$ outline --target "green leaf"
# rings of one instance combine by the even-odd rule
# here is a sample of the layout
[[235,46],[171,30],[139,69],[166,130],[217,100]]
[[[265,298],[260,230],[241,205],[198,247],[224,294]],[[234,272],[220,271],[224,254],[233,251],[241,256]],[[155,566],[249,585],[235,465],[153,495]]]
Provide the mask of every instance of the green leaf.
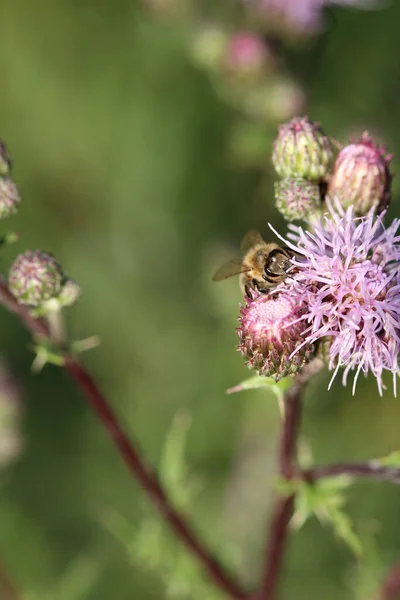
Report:
[[189,476],[186,460],[186,448],[187,438],[191,423],[191,418],[189,413],[182,411],[176,415],[174,419],[163,446],[159,469],[160,477],[168,493],[176,504],[182,507],[189,505],[201,487],[198,479]]
[[286,495],[295,494],[295,514],[292,523],[299,528],[312,516],[316,516],[321,522],[330,524],[336,536],[347,544],[351,551],[358,557],[362,554],[362,544],[354,529],[352,521],[343,509],[346,502],[346,498],[344,493],[352,482],[352,478],[348,476],[341,476],[337,477],[327,478],[313,483],[309,483],[299,479],[278,482],[278,489]]
[[[204,600],[222,600],[221,593],[209,584],[197,562],[181,543],[177,540],[171,530],[154,510],[147,508],[138,528],[134,527],[122,516],[112,510],[103,512],[100,516],[101,523],[117,539],[122,543],[132,563],[140,564],[162,579],[166,587],[167,596],[176,600]],[[194,484],[195,479],[189,472],[185,458],[186,442],[191,420],[188,414],[183,412],[176,415],[165,441],[162,454],[160,469],[160,476],[168,492],[174,503],[184,507],[188,506],[194,498],[199,486]],[[224,550],[223,555],[227,564],[237,563],[238,552],[234,555],[232,545],[229,545],[229,553]],[[214,531],[214,538],[219,539],[218,532]]]
[[271,391],[280,399],[281,399],[286,389],[290,388],[294,380],[288,377],[282,379],[278,382],[275,382],[272,378],[255,375],[243,381],[239,384],[226,390],[227,395],[228,394],[255,389],[265,388]]

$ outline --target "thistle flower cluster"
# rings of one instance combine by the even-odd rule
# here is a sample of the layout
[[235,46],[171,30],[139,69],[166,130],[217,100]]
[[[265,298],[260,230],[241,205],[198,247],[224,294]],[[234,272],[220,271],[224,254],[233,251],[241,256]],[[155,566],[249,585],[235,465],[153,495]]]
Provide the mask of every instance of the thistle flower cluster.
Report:
[[[374,375],[380,395],[385,388],[383,378],[386,370],[392,375],[394,393],[399,369],[398,361],[400,349],[400,236],[398,232],[400,220],[396,219],[387,226],[384,221],[390,197],[391,176],[389,170],[390,157],[382,146],[376,145],[367,133],[340,150],[335,160],[329,150],[332,146],[319,127],[307,119],[298,118],[281,127],[274,148],[273,162],[278,172],[286,177],[276,185],[278,207],[287,219],[304,219],[305,226],[290,224],[286,237],[274,232],[284,245],[293,253],[292,264],[284,280],[267,294],[254,293],[241,310],[238,330],[240,341],[239,348],[249,366],[278,380],[290,373],[296,372],[316,354],[322,356],[333,373],[332,380],[343,367],[342,381],[345,386],[350,372],[354,373],[353,394],[360,373]],[[319,187],[319,199],[308,186],[313,183]],[[286,309],[276,314],[277,305]]]

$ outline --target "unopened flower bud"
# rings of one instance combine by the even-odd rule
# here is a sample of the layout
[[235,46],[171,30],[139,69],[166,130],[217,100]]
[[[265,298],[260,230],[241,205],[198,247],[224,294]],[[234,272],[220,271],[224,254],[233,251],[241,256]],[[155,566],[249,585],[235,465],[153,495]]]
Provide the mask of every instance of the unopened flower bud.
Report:
[[[0,177],[0,219],[6,218],[16,213],[19,205],[21,201],[19,194],[18,189],[16,185],[11,178],[7,177]],[[1,157],[0,159],[0,169],[1,167]]]
[[11,165],[11,160],[7,150],[6,145],[2,142],[0,140],[0,175],[3,176],[7,175],[10,173]]
[[[300,306],[288,295],[277,292],[273,294],[255,295],[253,299],[246,299],[246,305],[241,308],[238,331],[240,342],[238,349],[245,358],[247,366],[254,369],[261,375],[271,377],[278,381],[283,377],[297,373],[313,356],[314,348],[313,344],[306,344],[298,349],[304,340],[303,335],[308,326],[305,320],[298,320],[307,309]],[[297,348],[298,350],[292,357],[292,354]]]
[[231,38],[226,49],[226,63],[229,70],[232,74],[239,76],[252,76],[259,75],[267,64],[272,62],[272,57],[267,47],[261,37],[251,32],[243,31],[238,33]]
[[306,117],[295,117],[290,122],[280,126],[278,135],[274,143],[272,162],[279,176],[283,178],[299,176],[308,179],[317,181],[325,177],[329,174],[333,163],[334,153],[332,142],[324,133],[322,129],[318,124],[311,121]]
[[57,297],[60,293],[64,277],[60,263],[51,255],[39,250],[33,251],[29,250],[18,256],[10,268],[9,275],[9,284],[11,292],[21,304],[25,304],[34,307],[38,306],[51,299]]
[[287,178],[275,183],[275,193],[276,207],[286,219],[290,221],[295,220],[305,220],[317,213],[320,205],[320,190],[318,184],[298,177]]
[[354,214],[366,215],[372,207],[378,213],[385,209],[389,205],[391,194],[391,175],[389,170],[390,156],[386,155],[386,149],[376,144],[366,131],[358,141],[343,148],[338,155],[334,167],[328,186],[328,195],[332,198],[337,197],[342,206],[346,208],[353,206]]

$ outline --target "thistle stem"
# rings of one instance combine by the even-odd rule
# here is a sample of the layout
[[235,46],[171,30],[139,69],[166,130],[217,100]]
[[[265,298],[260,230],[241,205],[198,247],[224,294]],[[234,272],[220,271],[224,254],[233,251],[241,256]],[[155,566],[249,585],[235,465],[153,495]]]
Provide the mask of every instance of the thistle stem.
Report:
[[400,592],[400,563],[397,563],[390,569],[385,578],[382,584],[381,588],[378,592],[373,598],[373,600],[395,600],[399,598]]
[[[194,555],[215,584],[231,598],[236,600],[245,599],[247,595],[206,547],[189,524],[186,519],[173,505],[159,481],[155,472],[148,467],[136,443],[126,435],[117,417],[112,410],[108,401],[91,376],[74,356],[63,352],[63,366],[82,393],[85,399],[94,412],[133,476],[140,484],[144,492],[157,507],[162,516],[190,552]],[[17,315],[28,330],[34,335],[48,338],[50,332],[44,320],[34,318],[26,307],[19,304],[9,290],[4,278],[0,278],[0,304]]]
[[372,478],[376,480],[382,480],[396,484],[400,484],[400,468],[396,467],[384,466],[377,460],[369,460],[371,461],[356,463],[341,463],[324,466],[317,466],[311,469],[301,471],[299,475],[308,481],[315,481],[326,478],[337,476],[345,475],[362,478]]
[[[278,455],[278,472],[281,477],[290,479],[296,471],[296,447],[301,415],[301,404],[305,387],[312,377],[322,369],[323,363],[319,359],[315,359],[304,367],[297,376],[292,386],[284,394],[284,404],[282,432]],[[277,499],[270,526],[268,542],[265,557],[263,577],[259,594],[256,600],[274,600],[280,572],[282,567],[288,532],[288,526],[293,513],[294,503],[294,495],[290,496],[281,496]]]
[[14,583],[11,579],[3,563],[0,560],[0,596],[2,600],[19,600],[20,597],[18,593]]

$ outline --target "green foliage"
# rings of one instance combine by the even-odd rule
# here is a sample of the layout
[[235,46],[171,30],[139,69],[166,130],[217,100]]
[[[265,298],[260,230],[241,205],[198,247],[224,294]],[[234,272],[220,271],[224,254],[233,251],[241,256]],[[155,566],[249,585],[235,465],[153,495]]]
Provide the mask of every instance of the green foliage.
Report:
[[357,561],[356,565],[351,571],[349,579],[349,587],[352,588],[354,600],[364,600],[369,598],[373,598],[377,591],[380,587],[388,567],[384,563],[381,551],[379,549],[376,537],[371,530],[361,536],[363,552],[361,560]]
[[352,482],[351,478],[343,475],[324,479],[311,483],[298,479],[278,482],[278,488],[281,493],[290,494],[296,494],[296,507],[293,522],[296,528],[300,528],[311,516],[316,516],[322,524],[329,524],[338,538],[345,542],[358,558],[362,553],[362,544],[354,529],[353,523],[347,514],[343,510],[346,503],[345,493]]
[[382,457],[376,460],[376,462],[383,466],[387,467],[400,468],[400,451],[395,451],[384,457]]
[[[156,511],[147,509],[139,527],[135,528],[121,516],[112,511],[108,512],[103,520],[105,526],[124,546],[131,561],[153,572],[162,579],[167,596],[175,600],[219,600],[224,596],[211,585],[201,571],[197,562],[182,544],[178,541]],[[164,443],[159,474],[163,484],[173,502],[183,513],[190,512],[200,488],[199,481],[189,473],[185,458],[186,442],[190,424],[190,415],[181,413],[176,416]],[[226,563],[233,563],[234,552],[225,552]]]
[[228,394],[236,393],[238,392],[263,388],[274,393],[279,400],[281,400],[286,389],[288,389],[292,384],[294,380],[290,377],[286,377],[277,382],[272,379],[273,378],[255,375],[243,381],[239,384],[225,391]]
[[22,600],[59,600],[85,600],[87,596],[93,589],[100,576],[101,570],[100,566],[87,557],[82,557],[77,559],[69,566],[56,585],[49,589],[42,589],[24,594]]

